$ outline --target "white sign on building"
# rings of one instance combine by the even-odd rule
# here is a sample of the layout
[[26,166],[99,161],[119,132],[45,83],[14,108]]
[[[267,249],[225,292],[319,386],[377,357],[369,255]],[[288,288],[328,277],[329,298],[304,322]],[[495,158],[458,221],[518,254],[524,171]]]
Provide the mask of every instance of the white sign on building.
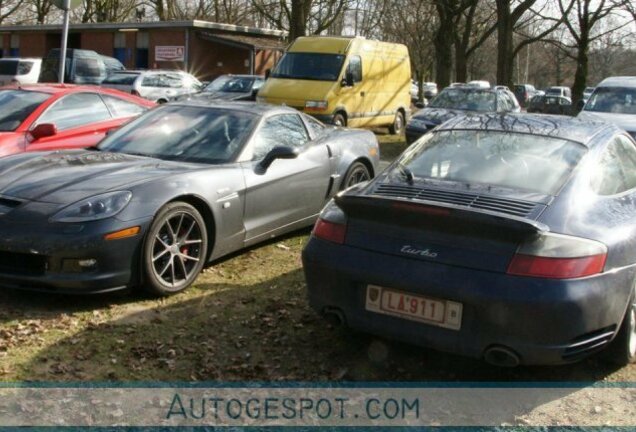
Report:
[[184,61],[184,56],[185,50],[184,46],[155,46],[155,61]]

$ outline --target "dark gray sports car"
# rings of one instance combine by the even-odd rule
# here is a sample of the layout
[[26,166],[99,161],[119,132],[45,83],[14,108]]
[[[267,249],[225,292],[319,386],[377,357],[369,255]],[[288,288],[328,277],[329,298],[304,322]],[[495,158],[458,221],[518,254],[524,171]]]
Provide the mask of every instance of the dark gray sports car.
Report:
[[29,289],[71,292],[103,292],[141,285],[157,295],[172,294],[187,288],[195,279],[205,263],[242,248],[313,223],[324,204],[341,189],[375,176],[379,160],[378,142],[371,132],[329,127],[290,108],[244,103],[203,104],[199,101],[166,105],[149,112],[109,136],[94,149],[16,155],[0,159],[0,286]]

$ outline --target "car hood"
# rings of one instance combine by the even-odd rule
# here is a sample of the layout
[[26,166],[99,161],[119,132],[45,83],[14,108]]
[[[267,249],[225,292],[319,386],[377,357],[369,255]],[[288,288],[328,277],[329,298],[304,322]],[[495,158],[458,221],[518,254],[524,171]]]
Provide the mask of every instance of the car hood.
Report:
[[636,133],[636,115],[632,114],[623,114],[599,112],[581,111],[577,117],[584,120],[599,121],[603,121],[615,124],[629,132],[633,135]]
[[0,159],[0,196],[30,201],[35,201],[59,204],[69,204],[91,196],[114,190],[124,190],[138,183],[186,171],[190,165],[163,161],[156,159],[116,153],[80,150],[76,151],[41,153],[26,153]]
[[424,108],[416,113],[413,117],[415,119],[429,122],[435,124],[440,124],[457,116],[461,115],[472,114],[476,113],[475,111],[457,110],[448,109],[440,108]]

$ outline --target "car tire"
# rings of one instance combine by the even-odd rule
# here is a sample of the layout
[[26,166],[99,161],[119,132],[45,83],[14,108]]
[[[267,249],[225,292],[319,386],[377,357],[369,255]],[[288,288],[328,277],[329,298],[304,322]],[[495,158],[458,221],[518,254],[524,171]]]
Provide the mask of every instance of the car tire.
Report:
[[404,114],[402,111],[398,111],[396,114],[393,124],[389,126],[389,130],[390,134],[395,135],[401,134],[403,132],[405,125],[405,121]]
[[344,114],[339,112],[340,113],[336,113],[333,117],[332,123],[336,126],[342,127],[346,127],[347,123],[346,118]]
[[348,169],[343,181],[341,185],[341,190],[344,190],[358,183],[372,179],[368,167],[364,163],[360,162],[354,162]]
[[158,99],[156,103],[158,104],[162,104],[167,103],[167,100],[163,99]]
[[624,366],[630,363],[636,362],[636,288],[634,288],[630,297],[628,307],[617,334],[611,344],[605,352],[603,357],[606,361],[619,366]]
[[191,205],[184,202],[174,202],[166,205],[158,212],[147,234],[142,251],[142,260],[144,276],[143,288],[152,294],[159,296],[166,296],[175,294],[184,290],[192,284],[202,269],[207,256],[208,237],[205,222],[200,213]]

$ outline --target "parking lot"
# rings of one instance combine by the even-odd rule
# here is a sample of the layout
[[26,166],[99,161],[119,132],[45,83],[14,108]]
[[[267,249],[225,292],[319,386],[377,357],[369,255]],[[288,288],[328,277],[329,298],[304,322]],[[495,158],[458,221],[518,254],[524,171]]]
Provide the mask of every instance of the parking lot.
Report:
[[[520,367],[512,369],[497,368],[478,361],[388,341],[330,326],[307,306],[300,254],[309,233],[305,230],[221,260],[201,274],[193,288],[172,297],[156,300],[137,293],[124,293],[81,297],[11,291],[0,292],[0,371],[3,380],[89,380],[93,381],[112,380],[215,380],[226,381],[247,380],[270,381],[284,380],[305,381],[345,380],[362,381],[622,381],[636,381],[636,364],[617,370],[607,366],[594,357],[578,364],[555,367]],[[386,135],[380,135],[384,163],[390,161],[404,148],[404,144]]]

